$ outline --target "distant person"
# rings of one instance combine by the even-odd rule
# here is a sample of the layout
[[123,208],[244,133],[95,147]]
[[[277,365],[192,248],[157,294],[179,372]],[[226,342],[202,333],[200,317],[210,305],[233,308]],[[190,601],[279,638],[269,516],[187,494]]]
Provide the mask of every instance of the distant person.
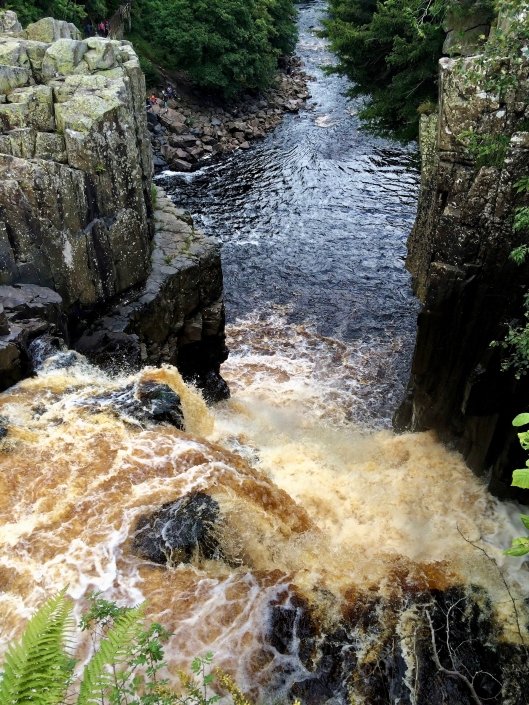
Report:
[[105,36],[108,37],[110,34],[110,22],[107,18],[104,23],[105,32]]
[[95,32],[93,23],[91,21],[87,21],[85,24],[84,29],[85,36],[88,38],[94,36]]
[[104,35],[105,29],[105,25],[104,21],[101,21],[98,25],[97,27],[98,33],[101,36],[106,36]]
[[164,89],[161,94],[161,106],[166,110],[168,109],[167,102],[168,99],[166,90]]
[[154,93],[150,95],[149,101],[152,107],[158,103],[158,99],[156,95]]

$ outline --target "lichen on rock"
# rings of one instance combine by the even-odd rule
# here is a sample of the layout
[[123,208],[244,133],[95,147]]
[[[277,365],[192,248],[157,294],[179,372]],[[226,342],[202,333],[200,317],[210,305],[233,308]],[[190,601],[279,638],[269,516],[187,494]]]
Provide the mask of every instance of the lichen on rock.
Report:
[[[114,320],[118,310],[120,324],[107,330],[110,338],[142,351],[135,362],[179,363],[184,346],[193,346],[195,363],[185,365],[187,375],[218,375],[219,364],[225,356],[221,269],[217,246],[194,230],[189,240],[190,226],[173,215],[161,223],[154,216],[152,200],[152,159],[145,107],[145,81],[131,43],[95,37],[84,39],[73,25],[46,17],[22,30],[11,12],[0,15],[0,285],[40,285],[58,293],[71,324],[68,334],[72,342],[97,330],[96,338],[101,341],[102,320]],[[19,350],[21,377],[30,367],[26,348]],[[122,310],[124,296],[131,311]],[[111,355],[113,346],[105,343],[105,350]],[[163,231],[163,237],[154,239],[155,231]],[[169,266],[163,258],[172,257]]]

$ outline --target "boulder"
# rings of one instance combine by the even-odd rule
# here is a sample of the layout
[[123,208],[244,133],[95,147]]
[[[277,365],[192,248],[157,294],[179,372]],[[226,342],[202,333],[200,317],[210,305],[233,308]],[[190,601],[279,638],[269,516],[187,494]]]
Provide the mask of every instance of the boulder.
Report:
[[149,516],[141,517],[137,523],[132,543],[132,549],[139,557],[161,564],[176,565],[190,562],[196,555],[208,559],[222,559],[222,554],[218,540],[219,506],[215,499],[203,492],[193,492],[173,502],[168,503]]
[[95,411],[102,410],[109,410],[129,422],[143,424],[147,423],[168,424],[181,430],[185,428],[184,418],[181,406],[180,397],[167,385],[147,380],[141,380],[135,383],[99,396],[91,397],[83,404]]
[[18,34],[22,32],[22,26],[18,20],[17,14],[10,10],[0,10],[0,34]]
[[70,39],[77,40],[81,39],[81,33],[73,24],[60,20],[49,17],[40,20],[27,26],[25,33],[28,39],[40,42],[49,43],[57,42],[62,39]]

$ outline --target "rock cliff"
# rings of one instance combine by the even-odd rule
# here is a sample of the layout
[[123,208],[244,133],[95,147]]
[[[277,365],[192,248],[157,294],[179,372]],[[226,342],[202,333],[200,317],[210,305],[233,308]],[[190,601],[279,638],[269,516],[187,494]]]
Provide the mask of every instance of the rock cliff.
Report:
[[[489,69],[517,75],[517,80],[502,99],[477,87],[471,75],[481,58],[475,57],[440,60],[440,115],[423,118],[421,129],[421,147],[423,162],[421,192],[416,222],[408,243],[408,268],[412,272],[415,291],[424,305],[418,319],[417,340],[407,398],[395,415],[395,426],[401,430],[436,429],[442,439],[458,448],[474,471],[484,475],[493,491],[507,495],[519,452],[518,441],[510,423],[515,414],[529,407],[529,386],[527,381],[517,381],[512,372],[502,372],[499,349],[490,347],[491,341],[504,339],[508,323],[523,320],[522,302],[529,274],[527,266],[517,266],[510,258],[511,250],[521,244],[522,236],[513,232],[513,213],[528,197],[518,194],[514,184],[523,176],[528,176],[529,154],[528,118],[529,64],[505,60]],[[489,154],[471,149],[462,135],[473,133],[474,143],[491,146]]]
[[82,40],[75,26],[46,17],[23,30],[12,11],[0,13],[0,299],[5,309],[0,314],[0,388],[4,388],[31,370],[29,346],[33,339],[46,333],[75,346],[100,363],[178,363],[186,375],[213,387],[212,398],[228,393],[218,377],[219,365],[225,357],[222,276],[217,245],[200,234],[152,183],[152,161],[145,109],[145,82],[131,43],[94,37]]

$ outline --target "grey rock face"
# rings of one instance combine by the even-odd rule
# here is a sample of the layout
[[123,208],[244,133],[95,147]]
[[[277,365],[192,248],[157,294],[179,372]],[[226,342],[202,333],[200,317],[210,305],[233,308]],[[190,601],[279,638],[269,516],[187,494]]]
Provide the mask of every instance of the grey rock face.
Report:
[[145,282],[132,299],[128,296],[118,298],[114,306],[80,337],[75,344],[75,348],[99,364],[109,367],[116,363],[121,366],[128,362],[134,367],[142,363],[158,365],[166,363],[176,365],[186,379],[192,380],[203,390],[208,401],[216,401],[229,397],[229,390],[220,376],[220,365],[227,357],[224,329],[225,320],[220,253],[217,243],[195,228],[189,216],[175,207],[162,189],[156,187],[156,199],[154,215],[155,233],[151,260],[152,268]]
[[[517,193],[515,183],[529,172],[529,134],[525,132],[528,116],[529,66],[505,65],[506,70],[517,73],[518,81],[503,102],[465,81],[460,67],[471,69],[475,59],[441,59],[441,97],[439,118],[423,119],[421,141],[423,160],[422,184],[417,219],[408,244],[408,267],[412,273],[415,290],[424,305],[418,320],[417,341],[407,398],[395,416],[397,429],[418,430],[435,429],[443,439],[459,449],[473,469],[487,478],[494,492],[509,494],[512,470],[517,466],[518,442],[510,423],[515,414],[527,408],[529,383],[516,381],[512,373],[501,372],[499,351],[490,347],[491,341],[504,339],[508,322],[522,319],[522,299],[529,272],[527,266],[519,267],[510,258],[511,251],[523,242],[523,234],[513,232],[512,221],[516,208],[526,204],[524,195]],[[470,129],[492,141],[507,138],[504,159],[477,164],[475,156],[465,146],[461,133]]]
[[[225,356],[220,258],[216,244],[195,232],[160,191],[161,205],[153,213],[152,160],[145,108],[145,81],[130,43],[94,37],[82,40],[75,26],[46,17],[23,31],[0,33],[0,190],[0,286],[38,285],[57,292],[70,322],[68,334],[95,361],[102,364],[180,362],[182,357],[195,362],[184,364],[186,376],[216,375]],[[0,27],[15,27],[13,16],[0,13]],[[19,377],[28,366],[19,364],[20,371],[1,382],[4,387]],[[18,352],[24,357],[27,340],[17,338]],[[6,344],[4,359],[13,354],[13,340]],[[191,345],[196,352],[190,356],[182,350]]]
[[0,36],[0,56],[5,64],[0,67],[0,87],[6,95],[6,103],[0,105],[0,122],[3,128],[0,140],[0,282],[7,284],[20,282],[44,284],[59,292],[67,306],[90,307],[101,303],[143,281],[149,262],[152,232],[149,220],[151,161],[146,135],[146,121],[143,108],[144,82],[137,59],[129,44],[95,38],[81,41],[76,28],[48,18],[29,26],[25,33],[28,39]]
[[452,56],[460,55],[465,56],[471,56],[477,54],[485,39],[489,34],[493,13],[485,6],[475,2],[475,0],[461,0],[456,5],[448,9],[444,25],[447,34],[443,47],[443,53]]

